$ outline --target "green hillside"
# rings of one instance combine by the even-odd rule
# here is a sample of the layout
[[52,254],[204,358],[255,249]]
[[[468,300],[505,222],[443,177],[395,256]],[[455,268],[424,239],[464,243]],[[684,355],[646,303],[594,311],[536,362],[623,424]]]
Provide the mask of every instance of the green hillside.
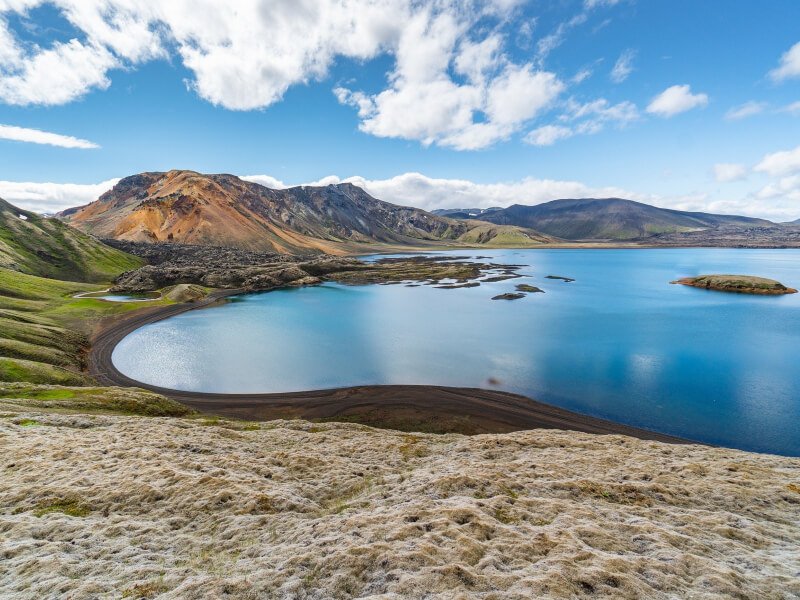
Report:
[[74,298],[75,293],[101,290],[101,285],[71,282],[38,277],[0,267],[0,381],[68,385],[87,385],[94,382],[85,374],[85,352],[89,345],[88,336],[96,322],[101,318],[137,309],[136,303],[104,302],[94,298]]
[[34,213],[18,209],[0,198],[0,266],[32,275],[72,281],[107,282],[122,272],[139,267],[143,263],[140,259],[110,247],[56,219],[43,217]]

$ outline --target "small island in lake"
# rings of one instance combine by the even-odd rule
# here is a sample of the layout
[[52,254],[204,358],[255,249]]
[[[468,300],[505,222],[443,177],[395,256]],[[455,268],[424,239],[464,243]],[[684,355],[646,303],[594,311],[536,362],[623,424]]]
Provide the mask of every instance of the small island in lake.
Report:
[[776,295],[797,293],[796,289],[790,288],[775,280],[760,277],[743,275],[704,275],[700,276],[683,278],[670,283],[727,292],[764,295]]

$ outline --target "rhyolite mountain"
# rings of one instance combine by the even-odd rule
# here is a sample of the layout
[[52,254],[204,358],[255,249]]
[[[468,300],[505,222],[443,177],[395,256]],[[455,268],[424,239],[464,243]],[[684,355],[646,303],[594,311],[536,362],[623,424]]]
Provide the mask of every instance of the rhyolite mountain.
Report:
[[731,215],[721,215],[698,212],[689,212],[660,208],[634,201],[618,198],[588,199],[562,199],[531,206],[516,204],[504,209],[486,212],[478,216],[481,220],[503,225],[513,225],[533,229],[542,233],[567,240],[630,240],[646,238],[655,234],[690,231],[714,228],[725,225],[744,226],[762,225],[773,226],[772,222],[760,219]]
[[207,175],[185,170],[174,170],[167,172],[147,172],[125,178],[94,202],[82,207],[63,211],[59,216],[75,227],[101,238],[149,242],[174,241],[188,244],[229,246],[252,250],[297,253],[321,251],[333,254],[352,252],[369,245],[414,246],[456,243],[503,245],[535,245],[554,241],[551,237],[517,227],[443,218],[419,209],[399,206],[378,200],[357,186],[347,183],[323,186],[302,186],[285,189],[273,189],[226,174]]
[[0,198],[0,268],[6,268],[37,276],[76,281],[108,281],[121,272],[141,266],[141,260],[122,251],[109,247],[93,237],[71,227],[55,218],[49,218],[20,209]]

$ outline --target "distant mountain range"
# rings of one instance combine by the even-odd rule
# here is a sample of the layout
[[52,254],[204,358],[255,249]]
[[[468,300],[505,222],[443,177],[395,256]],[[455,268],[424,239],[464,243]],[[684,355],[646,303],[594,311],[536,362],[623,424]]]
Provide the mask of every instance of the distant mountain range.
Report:
[[314,252],[344,254],[413,247],[430,248],[464,245],[494,247],[524,247],[581,242],[639,242],[655,245],[717,245],[778,247],[798,245],[797,232],[763,219],[666,209],[621,198],[555,200],[534,206],[514,205],[509,207],[443,209],[430,212],[380,201],[352,183],[273,189],[226,174],[207,175],[191,171],[177,170],[166,172],[148,172],[126,177],[92,204],[62,212],[57,216],[75,227],[98,238],[146,242],[178,242],[188,244],[225,246],[249,250],[295,254]]
[[97,237],[149,242],[172,241],[193,244],[230,246],[253,250],[293,253],[320,251],[335,254],[357,251],[371,245],[422,246],[458,243],[529,246],[558,241],[549,236],[512,225],[494,224],[445,218],[418,209],[399,206],[375,199],[362,189],[349,183],[324,186],[304,186],[285,189],[272,189],[225,174],[206,175],[191,171],[174,170],[167,172],[149,172],[127,177],[91,204],[62,212],[58,216],[70,224]]
[[[467,216],[461,218],[474,218],[502,225],[512,225],[534,229],[544,234],[570,241],[599,240],[609,240],[616,241],[644,239],[657,234],[692,231],[713,228],[725,225],[744,226],[771,226],[776,224],[769,221],[746,217],[682,211],[660,208],[634,201],[617,198],[599,199],[568,199],[556,200],[533,206],[515,205],[502,209],[489,209],[475,217]],[[454,214],[465,214],[459,208]]]
[[141,266],[141,260],[106,245],[58,220],[20,209],[0,199],[0,267],[7,268],[38,276],[76,281],[108,281],[121,272]]

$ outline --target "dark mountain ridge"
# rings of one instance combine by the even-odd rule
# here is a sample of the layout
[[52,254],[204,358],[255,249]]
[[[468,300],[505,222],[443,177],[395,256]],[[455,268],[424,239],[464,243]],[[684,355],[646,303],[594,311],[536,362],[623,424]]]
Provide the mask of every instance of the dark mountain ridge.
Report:
[[658,234],[693,231],[726,225],[745,226],[776,226],[772,222],[761,219],[731,215],[721,215],[661,208],[635,201],[618,198],[588,199],[566,199],[556,200],[533,206],[516,204],[504,209],[482,214],[479,218],[487,222],[531,228],[551,236],[573,241],[594,240],[634,240],[646,238]]

